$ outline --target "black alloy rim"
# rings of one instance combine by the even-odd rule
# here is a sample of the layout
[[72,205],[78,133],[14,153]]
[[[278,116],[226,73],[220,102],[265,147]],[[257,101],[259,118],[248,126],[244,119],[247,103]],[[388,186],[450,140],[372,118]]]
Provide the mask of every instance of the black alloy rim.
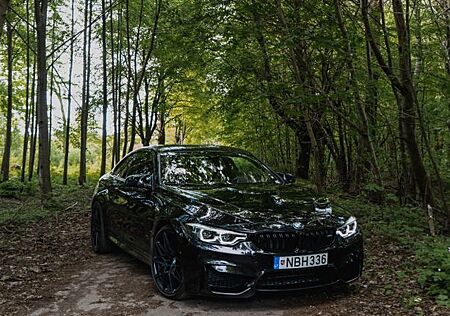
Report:
[[97,247],[100,234],[100,224],[101,226],[98,207],[94,207],[92,211],[91,220],[91,241],[93,248]]
[[161,291],[167,295],[173,295],[181,288],[183,279],[181,267],[179,260],[177,257],[176,246],[176,238],[175,233],[169,230],[165,230],[156,235],[153,252],[153,260],[154,280]]

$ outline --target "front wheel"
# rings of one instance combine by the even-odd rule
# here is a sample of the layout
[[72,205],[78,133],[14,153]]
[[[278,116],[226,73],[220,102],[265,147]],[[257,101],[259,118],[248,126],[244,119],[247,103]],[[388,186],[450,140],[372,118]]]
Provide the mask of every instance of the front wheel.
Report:
[[111,251],[111,241],[107,238],[104,222],[103,211],[100,202],[95,202],[92,207],[91,216],[91,244],[94,252],[99,253],[107,253]]
[[175,231],[168,225],[166,225],[159,230],[155,236],[153,242],[152,260],[151,269],[155,285],[157,289],[162,295],[171,299],[180,300],[186,298],[185,281],[182,267],[178,251],[178,245]]

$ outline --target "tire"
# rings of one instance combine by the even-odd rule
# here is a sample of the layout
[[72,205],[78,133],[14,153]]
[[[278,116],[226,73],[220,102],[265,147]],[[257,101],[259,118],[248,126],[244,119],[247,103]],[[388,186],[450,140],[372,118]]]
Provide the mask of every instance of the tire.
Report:
[[153,239],[151,270],[155,286],[160,294],[172,300],[181,300],[187,298],[186,287],[183,268],[178,248],[177,236],[175,232],[169,224],[160,228]]
[[91,244],[92,248],[95,253],[102,254],[111,252],[112,245],[106,233],[104,222],[103,211],[101,204],[99,202],[95,202],[92,207],[91,214]]

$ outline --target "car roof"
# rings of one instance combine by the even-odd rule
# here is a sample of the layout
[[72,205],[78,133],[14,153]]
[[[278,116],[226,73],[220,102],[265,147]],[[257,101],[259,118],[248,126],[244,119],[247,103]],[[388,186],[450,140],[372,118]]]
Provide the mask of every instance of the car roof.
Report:
[[161,153],[180,152],[193,151],[191,152],[212,151],[219,151],[228,152],[243,153],[250,154],[243,150],[236,148],[226,146],[216,145],[150,145],[152,146],[147,146],[140,149],[147,149],[155,151]]

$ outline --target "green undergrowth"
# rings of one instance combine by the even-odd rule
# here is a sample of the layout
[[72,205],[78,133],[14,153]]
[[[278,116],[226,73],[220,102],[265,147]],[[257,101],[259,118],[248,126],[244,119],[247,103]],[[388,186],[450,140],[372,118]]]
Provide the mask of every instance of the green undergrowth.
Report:
[[[395,203],[388,205],[382,206],[370,203],[362,198],[358,198],[345,196],[334,197],[336,204],[348,210],[358,218],[358,221],[363,229],[365,237],[375,234],[379,234],[395,240],[399,245],[411,252],[414,256],[414,262],[404,262],[405,269],[413,269],[413,275],[417,276],[417,281],[428,293],[434,297],[439,304],[450,307],[450,238],[447,236],[430,236],[425,213],[423,209],[411,206],[400,206]],[[397,271],[397,275],[402,275],[403,271]]]
[[23,183],[17,180],[13,180],[0,183],[0,225],[9,224],[16,224],[33,222],[64,210],[71,209],[80,209],[89,207],[93,189],[92,185],[82,186],[75,185],[75,181],[69,181],[70,185],[63,185],[55,179],[51,196],[47,200],[42,201],[37,181],[27,182]]

